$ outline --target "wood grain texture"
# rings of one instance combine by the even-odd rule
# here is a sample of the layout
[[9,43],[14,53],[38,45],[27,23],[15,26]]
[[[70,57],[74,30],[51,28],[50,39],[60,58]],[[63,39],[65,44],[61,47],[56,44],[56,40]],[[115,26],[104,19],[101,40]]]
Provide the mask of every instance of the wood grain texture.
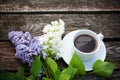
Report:
[[[116,70],[112,72],[114,73],[107,79],[105,79],[101,77],[94,74],[92,74],[85,76],[84,80],[119,80],[120,78],[120,73],[119,75],[120,71],[120,70]],[[76,78],[75,78],[72,80],[80,80]]]
[[0,0],[0,12],[29,12],[34,11],[38,12],[39,10],[39,12],[46,11],[46,12],[53,11],[119,11],[120,9],[120,0],[51,0],[53,1],[49,0]]
[[104,34],[105,38],[120,38],[120,31],[119,33],[120,27],[120,15],[118,14],[0,14],[0,40],[8,40],[8,34],[11,30],[12,31],[16,30],[21,31],[19,30],[24,31],[29,31],[34,37],[34,35],[37,36],[42,34],[42,30],[44,26],[52,21],[60,19],[63,19],[66,24],[65,25],[65,34],[66,34],[71,31],[79,29],[90,29],[98,33],[101,32]]
[[120,68],[120,42],[107,42],[105,43],[107,51],[107,55],[106,60],[113,62],[117,65],[117,68]]
[[[13,45],[8,41],[4,42],[0,42],[0,71],[1,69],[12,70],[16,70],[19,65],[21,64],[20,61],[15,58],[15,49]],[[105,42],[107,49],[107,59],[110,59],[108,60],[117,64],[117,69],[120,69],[120,42]],[[61,64],[61,68],[63,64],[63,67],[66,66],[66,65],[62,59],[59,61],[58,62],[60,66]]]
[[0,42],[0,70],[17,70],[18,66],[22,66],[27,69],[26,70],[29,68],[25,65],[27,64],[23,64],[19,61],[21,60],[16,59],[15,56],[15,49],[13,45],[9,42]]

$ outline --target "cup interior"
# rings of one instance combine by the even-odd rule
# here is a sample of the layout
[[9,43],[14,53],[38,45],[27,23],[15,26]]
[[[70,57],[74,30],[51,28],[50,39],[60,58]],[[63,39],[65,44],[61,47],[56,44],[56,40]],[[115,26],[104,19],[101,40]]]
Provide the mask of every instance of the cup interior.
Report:
[[95,44],[96,47],[93,51],[87,53],[90,53],[88,54],[93,54],[99,49],[100,45],[100,40],[95,32],[94,32],[90,30],[81,30],[79,31],[74,35],[73,40],[73,46],[76,51],[83,54],[85,54],[88,52],[84,52],[82,51],[77,48],[76,48],[75,44],[75,40],[78,36],[83,35],[88,35],[94,38],[96,42],[96,46]]

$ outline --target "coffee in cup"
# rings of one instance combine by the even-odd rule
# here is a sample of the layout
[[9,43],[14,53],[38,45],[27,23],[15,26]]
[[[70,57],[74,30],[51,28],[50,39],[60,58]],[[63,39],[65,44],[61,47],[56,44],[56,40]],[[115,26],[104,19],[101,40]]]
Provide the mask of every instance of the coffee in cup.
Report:
[[101,33],[97,35],[96,33],[90,30],[82,29],[83,30],[79,30],[78,33],[77,31],[73,38],[73,47],[75,51],[76,51],[78,55],[83,61],[91,59],[98,50],[101,44],[102,38],[103,40],[103,35]]
[[97,44],[98,45],[96,40],[94,40],[96,39],[92,37],[92,36],[84,34],[80,35],[77,37],[76,38],[74,41],[74,44],[77,49],[83,52],[88,53],[92,52],[93,51],[97,48]]

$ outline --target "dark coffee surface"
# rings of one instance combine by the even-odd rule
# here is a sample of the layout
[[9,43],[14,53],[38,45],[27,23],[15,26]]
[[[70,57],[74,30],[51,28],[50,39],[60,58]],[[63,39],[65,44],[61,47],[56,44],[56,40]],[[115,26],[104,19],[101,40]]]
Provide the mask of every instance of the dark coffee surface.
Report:
[[77,37],[76,38],[74,42],[76,48],[81,51],[87,53],[91,52],[95,50],[97,46],[96,40],[91,36],[84,34],[82,35],[81,35]]

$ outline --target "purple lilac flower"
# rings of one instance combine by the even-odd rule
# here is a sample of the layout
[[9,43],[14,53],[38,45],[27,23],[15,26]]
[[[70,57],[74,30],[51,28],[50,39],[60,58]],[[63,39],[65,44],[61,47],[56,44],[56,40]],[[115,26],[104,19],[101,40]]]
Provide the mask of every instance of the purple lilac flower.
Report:
[[44,48],[40,45],[40,41],[38,37],[33,37],[35,38],[31,39],[29,47],[30,47],[33,54],[36,55],[41,52],[39,51],[42,51],[43,49]]
[[47,56],[47,53],[43,52],[42,55],[43,59],[45,60]]
[[40,55],[40,54],[43,49],[44,48],[40,45],[40,41],[38,37],[36,37],[32,38],[30,33],[28,32],[22,33],[24,32],[18,31],[13,31],[9,33],[9,38],[14,45],[15,45],[16,49],[16,55],[15,53],[16,58],[21,59],[22,62],[24,63],[28,63],[30,67],[32,62],[34,60],[33,56],[37,56]]
[[24,44],[29,45],[29,43],[31,39],[31,34],[28,32],[24,33],[21,31],[13,31],[9,33],[9,38],[15,46],[16,46],[20,44]]
[[30,67],[32,60],[33,62],[32,52],[31,54],[31,49],[29,49],[29,47],[23,44],[21,44],[17,46],[16,49],[16,55],[15,53],[16,58],[21,59],[22,62],[24,63],[28,63]]

